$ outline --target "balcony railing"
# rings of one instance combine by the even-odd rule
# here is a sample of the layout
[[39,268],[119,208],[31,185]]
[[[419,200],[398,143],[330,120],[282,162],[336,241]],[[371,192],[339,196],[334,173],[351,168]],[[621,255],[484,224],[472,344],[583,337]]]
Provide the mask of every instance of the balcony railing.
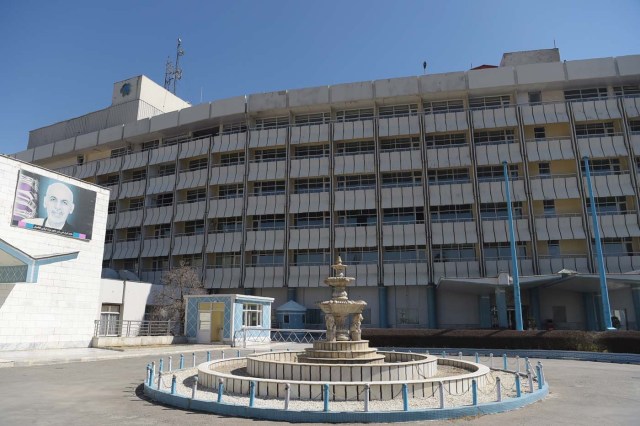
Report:
[[150,336],[169,336],[182,334],[182,323],[170,320],[164,321],[147,321],[111,320],[107,320],[96,320],[94,324],[94,337],[101,337],[107,336],[116,337],[127,337]]

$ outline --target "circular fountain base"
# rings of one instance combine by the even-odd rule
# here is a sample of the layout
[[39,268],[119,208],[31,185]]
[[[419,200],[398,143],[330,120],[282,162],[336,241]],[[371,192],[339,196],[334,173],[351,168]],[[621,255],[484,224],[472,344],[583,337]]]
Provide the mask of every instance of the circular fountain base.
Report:
[[358,341],[322,341],[314,342],[313,348],[305,350],[304,354],[298,355],[298,362],[305,363],[334,364],[380,364],[384,362],[385,356],[377,353],[376,348],[370,348],[368,340],[360,340]]

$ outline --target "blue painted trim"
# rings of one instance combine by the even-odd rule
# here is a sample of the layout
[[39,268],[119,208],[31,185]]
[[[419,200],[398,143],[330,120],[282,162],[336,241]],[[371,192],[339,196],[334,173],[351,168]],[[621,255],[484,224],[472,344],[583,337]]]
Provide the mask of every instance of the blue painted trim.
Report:
[[358,411],[354,412],[316,411],[296,411],[279,409],[261,408],[199,400],[180,395],[172,395],[166,391],[154,389],[144,384],[144,394],[153,400],[157,402],[178,408],[205,412],[228,416],[301,423],[323,422],[334,423],[398,422],[428,420],[438,420],[497,413],[513,410],[530,404],[546,397],[549,391],[549,386],[545,383],[541,390],[525,394],[519,398],[513,398],[497,402],[453,408],[403,411]]
[[76,259],[78,257],[79,251],[54,255],[43,258],[35,258],[31,256],[1,239],[0,240],[0,251],[3,251],[26,265],[27,265],[27,274],[25,283],[35,283],[38,281],[39,267],[45,265]]

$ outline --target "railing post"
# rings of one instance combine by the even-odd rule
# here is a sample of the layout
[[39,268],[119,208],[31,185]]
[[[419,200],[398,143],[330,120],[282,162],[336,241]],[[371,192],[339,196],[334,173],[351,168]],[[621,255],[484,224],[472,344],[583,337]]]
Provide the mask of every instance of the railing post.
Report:
[[254,407],[255,399],[255,388],[256,384],[255,381],[251,381],[250,383],[250,387],[249,392],[250,390],[249,397],[249,407]]
[[175,373],[172,377],[171,388],[171,394],[174,395],[176,394],[176,376]]
[[408,385],[405,383],[403,383],[402,386],[403,407],[403,409],[405,412],[409,410],[408,401]]
[[496,379],[496,386],[497,398],[497,402],[501,402],[502,400],[501,380],[498,376]]
[[370,392],[370,385],[369,383],[365,383],[364,392],[364,410],[365,412],[369,412]]
[[546,384],[545,383],[545,378],[544,373],[543,366],[542,362],[539,362],[540,369],[541,381],[542,385]]
[[442,358],[446,358],[446,351],[442,351],[442,355],[441,353]]
[[520,360],[519,355],[516,355],[516,370],[519,374],[520,370]]
[[192,354],[192,361],[193,367],[196,367],[196,355],[194,351]]
[[223,349],[221,352],[221,359],[224,360],[225,358],[225,354]]
[[162,371],[159,371],[158,373],[158,377],[157,390],[159,390],[161,389],[162,375]]
[[218,388],[217,402],[220,403],[222,402],[222,396],[224,392],[224,381],[221,377],[220,379],[219,377]]
[[192,394],[191,398],[192,400],[195,399],[196,394],[198,385],[198,377],[197,374],[194,378],[194,381],[192,390]]
[[441,381],[439,381],[439,393],[440,405],[440,409],[444,409],[445,407],[445,402],[444,387],[444,383]]
[[236,354],[237,356],[235,357],[239,358],[240,356],[240,350],[237,350]]
[[207,357],[207,362],[210,362],[211,360],[211,351],[207,351],[206,355]]
[[328,412],[329,410],[329,386],[326,382],[323,386],[323,400],[324,404],[323,409],[324,412]]
[[489,367],[492,368],[493,368],[493,353],[490,353],[489,356]]
[[147,386],[150,386],[150,382],[149,381],[151,373],[151,368],[150,364],[147,364],[146,371],[146,380]]
[[165,334],[166,336],[170,335],[171,325],[171,320],[168,320],[167,323],[167,328]]
[[480,363],[479,355],[477,351],[475,354],[475,361],[476,363]]
[[184,354],[180,354],[179,367],[181,369],[185,368],[184,367]]
[[472,379],[471,385],[472,393],[472,404],[475,406],[479,405],[478,404],[477,385],[477,383],[475,379]]
[[154,360],[151,364],[151,372],[149,384],[149,387],[151,387],[153,383],[155,372],[155,362]]
[[542,387],[541,368],[540,363],[538,363],[538,364],[536,367],[536,373],[538,385],[538,389],[541,389]]
[[290,395],[290,385],[289,383],[285,383],[285,396],[284,409],[285,411],[289,409]]
[[247,346],[246,326],[242,328],[243,336],[243,348],[246,348]]
[[162,357],[159,361],[159,372],[163,372],[164,370],[164,361]]
[[508,370],[508,361],[506,353],[504,354],[503,355],[503,368],[505,371]]
[[170,356],[168,357],[169,365],[168,371],[171,372],[172,370],[172,356]]
[[521,396],[521,390],[520,375],[517,373],[515,373],[515,379],[516,393],[516,397],[520,398]]
[[529,392],[532,393],[534,392],[533,381],[533,376],[530,370],[527,374]]
[[463,356],[462,352],[460,352],[462,351],[458,352],[458,357],[461,361],[463,357]]

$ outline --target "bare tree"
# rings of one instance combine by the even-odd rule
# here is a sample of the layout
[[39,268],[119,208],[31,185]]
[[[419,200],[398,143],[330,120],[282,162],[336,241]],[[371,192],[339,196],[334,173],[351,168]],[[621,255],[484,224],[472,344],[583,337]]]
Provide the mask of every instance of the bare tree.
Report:
[[196,269],[187,265],[182,260],[180,266],[164,273],[161,280],[163,287],[161,291],[155,296],[155,307],[152,312],[152,316],[154,320],[170,320],[179,323],[185,320],[186,302],[183,296],[190,295],[199,295],[207,293]]

